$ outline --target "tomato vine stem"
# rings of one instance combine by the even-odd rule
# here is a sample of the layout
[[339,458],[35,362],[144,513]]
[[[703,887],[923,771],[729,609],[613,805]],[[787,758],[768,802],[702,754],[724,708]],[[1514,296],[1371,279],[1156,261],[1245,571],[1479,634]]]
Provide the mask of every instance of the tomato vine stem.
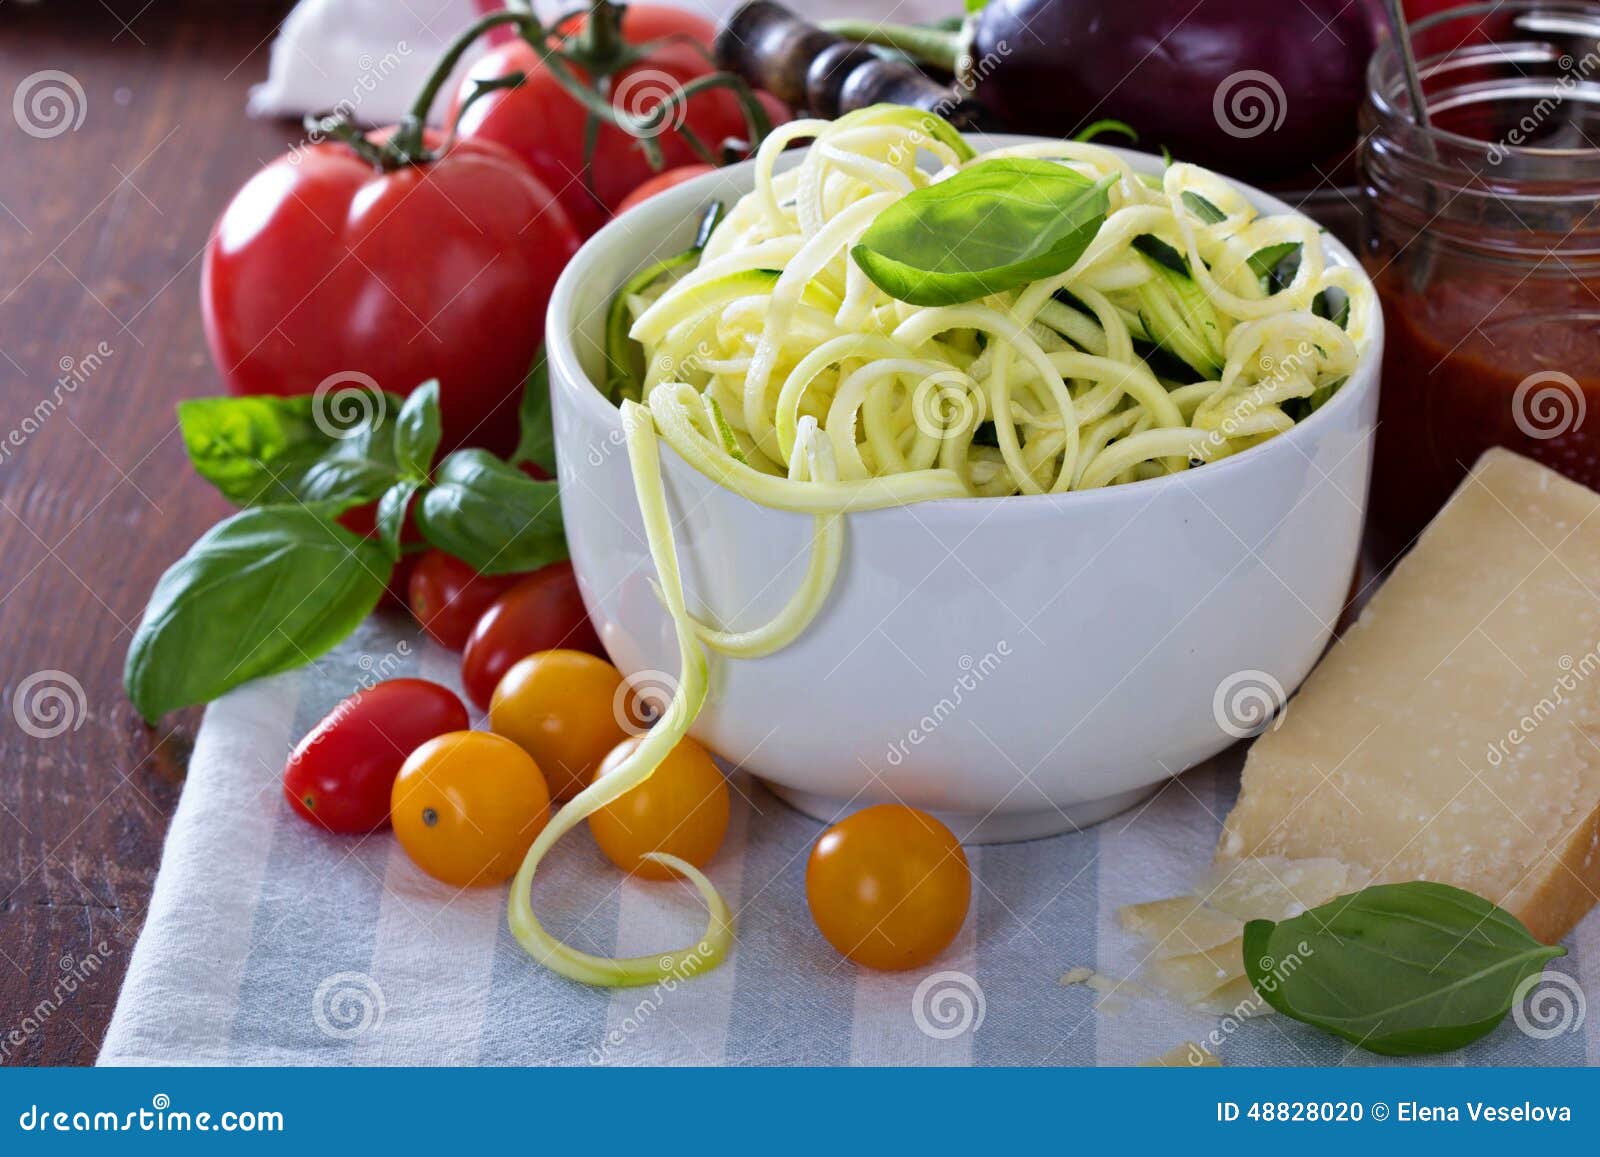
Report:
[[715,88],[727,88],[737,99],[748,130],[748,147],[754,148],[772,128],[769,116],[744,79],[728,72],[710,73],[673,87],[641,112],[617,108],[612,102],[609,79],[670,42],[687,38],[672,36],[630,45],[621,32],[625,6],[605,0],[591,0],[582,29],[565,37],[546,27],[524,0],[511,0],[512,6],[480,17],[450,42],[392,135],[378,142],[342,116],[307,117],[307,131],[343,142],[363,159],[386,171],[435,160],[455,137],[462,113],[473,103],[491,91],[518,87],[526,78],[520,73],[478,83],[460,106],[444,147],[429,149],[425,134],[428,116],[441,91],[469,48],[490,30],[509,25],[531,46],[562,89],[583,109],[587,119],[585,137],[586,185],[600,128],[608,124],[632,137],[654,170],[663,168],[666,157],[657,138],[665,132],[676,132],[697,156],[708,163],[718,163],[716,152],[687,126],[682,111],[693,96]]

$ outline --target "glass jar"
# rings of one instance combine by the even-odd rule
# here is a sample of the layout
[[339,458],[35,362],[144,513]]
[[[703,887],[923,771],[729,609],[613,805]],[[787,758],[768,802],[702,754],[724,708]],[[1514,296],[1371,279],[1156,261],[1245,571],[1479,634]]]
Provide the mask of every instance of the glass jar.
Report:
[[1387,327],[1373,491],[1372,542],[1385,563],[1408,546],[1486,448],[1501,445],[1535,458],[1585,484],[1600,489],[1600,10],[1526,0],[1457,7],[1414,23],[1412,38],[1431,126],[1415,125],[1395,43],[1382,44],[1371,63],[1360,158],[1369,205],[1362,257],[1379,290]]

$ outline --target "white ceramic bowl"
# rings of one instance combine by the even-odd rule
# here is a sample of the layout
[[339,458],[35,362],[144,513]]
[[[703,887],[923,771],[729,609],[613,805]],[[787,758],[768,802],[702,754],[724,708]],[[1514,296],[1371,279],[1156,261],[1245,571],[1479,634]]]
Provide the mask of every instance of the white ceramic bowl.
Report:
[[[692,734],[725,759],[749,769],[800,810],[825,820],[870,803],[897,800],[938,813],[968,843],[1030,838],[1095,823],[1136,802],[1151,787],[1221,750],[1261,721],[1261,701],[1293,692],[1323,650],[1352,582],[1367,497],[1382,338],[1378,329],[1357,372],[1328,404],[1290,431],[1244,453],[1171,478],[1055,496],[949,500],[850,515],[840,576],[818,618],[795,644],[765,659],[738,661],[711,654],[711,693]],[[734,200],[752,186],[748,163],[703,176],[660,195],[605,227],[570,261],[553,294],[546,329],[563,509],[575,569],[589,611],[615,663],[627,674],[670,684],[677,664],[672,628],[657,598],[617,410],[600,393],[604,307],[619,283],[652,260],[688,247],[705,203]],[[663,445],[665,483],[691,610],[736,629],[763,622],[782,607],[804,573],[811,518],[760,507],[710,482]],[[1239,186],[1260,209],[1288,212],[1276,198]],[[1354,267],[1350,252],[1329,237],[1329,259]],[[1159,159],[1127,152],[1135,167],[1158,172]]]

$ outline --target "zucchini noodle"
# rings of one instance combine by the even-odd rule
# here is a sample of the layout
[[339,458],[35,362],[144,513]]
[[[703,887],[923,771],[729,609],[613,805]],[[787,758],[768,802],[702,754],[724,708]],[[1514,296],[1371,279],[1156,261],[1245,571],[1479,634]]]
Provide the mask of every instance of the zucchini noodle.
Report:
[[[616,297],[607,324],[608,385],[618,402],[660,598],[677,632],[681,676],[669,707],[627,760],[563,807],[535,840],[513,884],[509,908],[511,930],[534,959],[571,978],[599,985],[649,984],[714,967],[732,944],[732,916],[707,877],[671,855],[653,856],[692,882],[709,909],[706,932],[694,948],[618,961],[582,953],[546,933],[532,912],[530,892],[538,863],[563,834],[649,776],[687,733],[708,694],[707,649],[735,659],[768,655],[791,643],[813,622],[835,582],[843,550],[844,514],[938,499],[1064,493],[1181,473],[1247,449],[1292,427],[1332,397],[1366,351],[1377,307],[1359,272],[1327,263],[1318,228],[1298,215],[1263,216],[1225,179],[1193,165],[1170,163],[1160,178],[1141,176],[1112,151],[1084,142],[1044,142],[977,154],[952,126],[929,112],[878,105],[831,121],[793,120],[766,137],[754,161],[755,185],[692,250],[629,280]],[[965,303],[924,308],[894,299],[864,274],[850,252],[885,207],[962,169],[997,156],[1055,161],[1094,181],[1108,179],[1109,212],[1075,261],[1061,273]],[[763,506],[813,515],[811,555],[799,587],[769,623],[742,629],[705,622],[687,610],[660,470],[660,441],[713,482]],[[800,163],[777,173],[779,154],[806,138],[812,142]]]

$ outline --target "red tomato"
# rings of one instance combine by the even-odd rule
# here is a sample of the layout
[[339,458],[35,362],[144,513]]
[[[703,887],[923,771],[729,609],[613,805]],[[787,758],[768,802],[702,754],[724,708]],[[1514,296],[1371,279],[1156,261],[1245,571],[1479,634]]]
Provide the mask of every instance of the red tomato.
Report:
[[657,194],[702,174],[714,170],[714,166],[703,163],[698,163],[667,170],[647,180],[637,187],[624,198],[617,208],[619,214],[642,203]]
[[[586,186],[584,170],[586,114],[546,68],[536,50],[520,37],[490,50],[474,64],[452,101],[451,118],[477,82],[521,72],[527,79],[519,86],[480,97],[462,116],[458,128],[465,137],[501,143],[521,158],[555,193],[585,237],[601,227],[629,193],[656,172],[634,138],[611,124],[600,127],[592,159],[593,194]],[[647,114],[674,88],[717,70],[700,48],[709,49],[717,28],[709,19],[663,4],[628,4],[621,17],[622,38],[632,45],[671,36],[677,39],[656,47],[644,58],[610,76],[612,105],[635,115]],[[749,131],[736,96],[723,87],[697,93],[685,106],[687,126],[708,149],[715,150],[726,137],[748,138]],[[701,160],[680,133],[668,129],[658,137],[665,169]],[[562,32],[573,33],[585,26],[585,13],[561,25]]]
[[489,576],[480,574],[466,563],[440,550],[434,549],[422,554],[410,571],[408,586],[409,607],[418,624],[436,641],[448,649],[461,651],[477,622],[493,602],[524,576],[517,574]]
[[583,605],[570,562],[562,560],[525,577],[495,601],[478,622],[467,642],[463,653],[462,680],[469,697],[480,709],[488,710],[495,688],[508,670],[521,659],[535,652],[559,649],[583,651],[601,658],[607,657]]
[[555,280],[580,239],[552,192],[512,157],[487,141],[459,141],[435,160],[383,172],[342,143],[320,142],[273,161],[249,180],[223,212],[205,252],[201,296],[208,345],[229,389],[236,393],[301,394],[323,389],[384,389],[403,395],[430,378],[439,378],[446,448],[473,443],[505,454],[516,444],[519,387],[541,341],[545,308]]
[[392,785],[410,752],[434,737],[468,727],[468,713],[458,697],[446,688],[422,679],[404,678],[381,682],[340,702],[294,749],[284,769],[283,787],[290,806],[307,821],[331,832],[356,834],[374,831],[388,823]]

